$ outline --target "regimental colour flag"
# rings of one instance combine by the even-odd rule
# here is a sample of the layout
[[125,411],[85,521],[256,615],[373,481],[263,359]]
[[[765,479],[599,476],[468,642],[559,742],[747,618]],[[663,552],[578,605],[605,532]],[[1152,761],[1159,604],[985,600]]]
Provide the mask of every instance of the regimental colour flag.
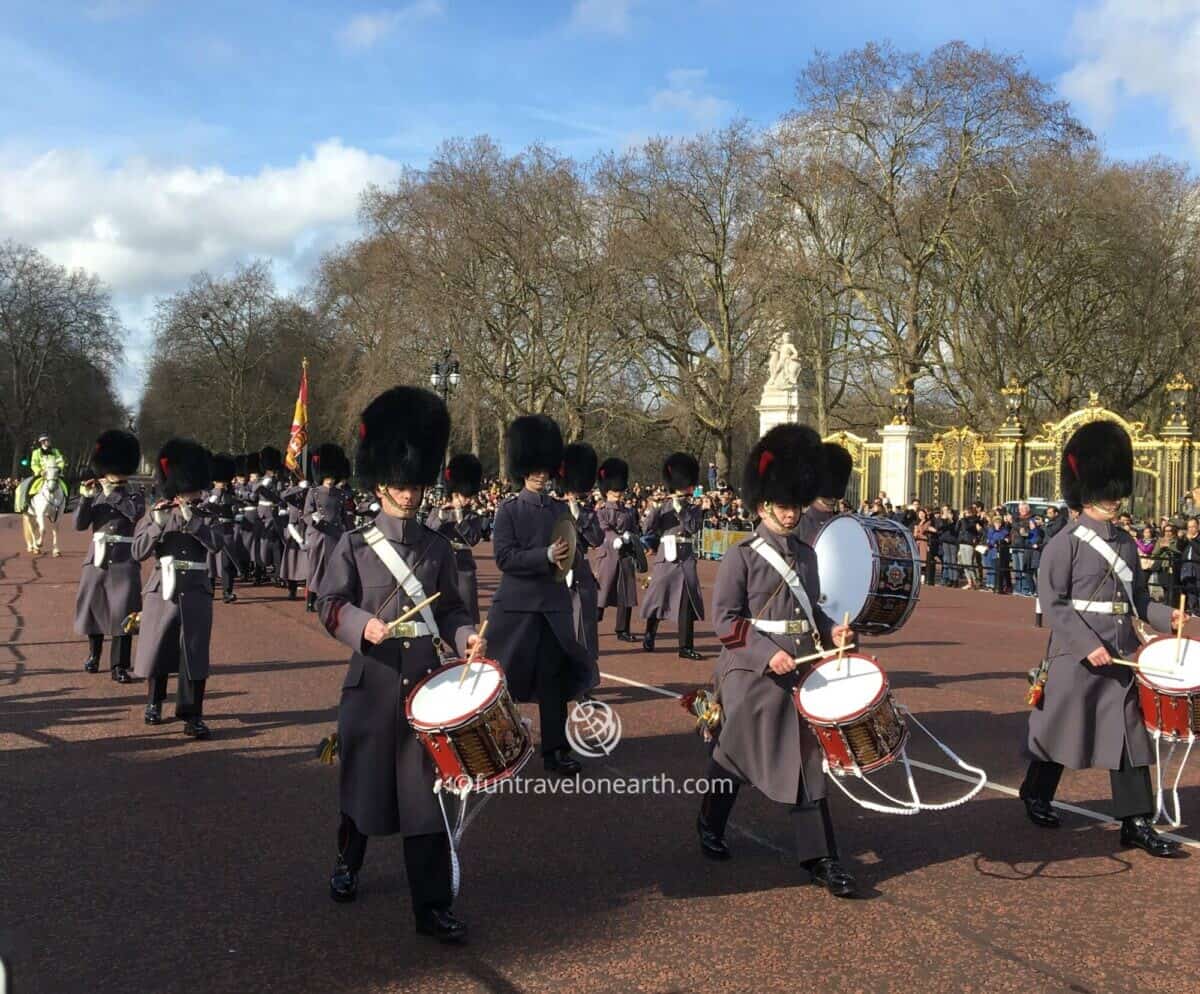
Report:
[[303,476],[305,472],[305,454],[308,443],[308,416],[307,412],[308,390],[307,370],[309,361],[305,358],[302,363],[302,375],[292,423],[290,437],[284,462],[288,469],[299,476]]

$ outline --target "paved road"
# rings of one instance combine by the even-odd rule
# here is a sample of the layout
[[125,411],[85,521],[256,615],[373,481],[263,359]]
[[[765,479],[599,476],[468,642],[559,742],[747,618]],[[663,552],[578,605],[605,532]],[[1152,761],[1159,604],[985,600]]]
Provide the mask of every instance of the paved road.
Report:
[[[787,814],[750,791],[740,799],[730,837],[736,859],[715,866],[698,855],[693,828],[696,800],[686,796],[519,796],[491,800],[467,834],[461,912],[473,930],[469,947],[450,950],[413,935],[399,840],[372,840],[356,905],[335,907],[326,895],[336,816],[336,770],[316,763],[313,746],[332,726],[346,652],[280,591],[245,588],[237,605],[217,605],[207,716],[215,737],[205,744],[184,740],[177,722],[150,729],[141,722],[144,683],[123,687],[82,672],[86,644],[70,630],[75,584],[86,543],[65,530],[63,558],[32,560],[21,552],[19,522],[0,520],[0,946],[7,953],[14,992],[362,992],[436,990],[500,992],[859,991],[1196,991],[1200,943],[1191,905],[1200,881],[1200,858],[1160,861],[1120,849],[1113,825],[1102,822],[1108,801],[1105,773],[1068,774],[1060,797],[1088,813],[1068,813],[1059,832],[1036,831],[1009,792],[1020,780],[1024,671],[1044,648],[1025,600],[942,590],[928,591],[905,630],[869,645],[887,667],[897,694],[965,759],[986,766],[994,785],[964,807],[909,818],[877,814],[833,798],[841,844],[866,893],[861,901],[838,901],[811,887],[789,854]],[[699,640],[708,662],[677,660],[668,630],[653,657],[612,639],[606,618],[601,696],[622,718],[625,736],[612,756],[587,764],[589,776],[700,776],[705,753],[681,707],[669,697],[706,681],[718,646],[707,631]],[[923,796],[950,799],[964,784],[923,767],[916,772]],[[949,768],[949,760],[918,735],[910,754],[928,767]],[[1200,818],[1200,776],[1185,776],[1184,813]],[[480,556],[484,592],[494,589],[496,572],[485,547]],[[1193,822],[1181,834],[1200,839]]]

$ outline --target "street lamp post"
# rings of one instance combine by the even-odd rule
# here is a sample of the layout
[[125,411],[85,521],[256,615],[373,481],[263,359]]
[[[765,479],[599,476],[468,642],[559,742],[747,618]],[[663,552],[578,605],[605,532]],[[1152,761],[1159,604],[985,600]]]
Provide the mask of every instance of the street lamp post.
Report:
[[[461,380],[459,361],[453,355],[448,342],[444,347],[441,357],[433,362],[430,375],[430,384],[442,399],[444,403],[448,403],[450,394],[458,388]],[[449,453],[444,456],[439,482],[439,486],[444,486],[444,474],[446,463]]]

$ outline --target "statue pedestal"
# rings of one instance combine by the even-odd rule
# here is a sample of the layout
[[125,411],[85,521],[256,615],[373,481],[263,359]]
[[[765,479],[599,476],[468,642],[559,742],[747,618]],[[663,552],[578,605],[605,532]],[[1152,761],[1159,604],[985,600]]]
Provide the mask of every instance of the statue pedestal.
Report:
[[[906,506],[912,493],[916,491],[916,451],[915,447],[917,428],[907,425],[886,425],[881,431],[882,438],[880,488],[887,496],[894,508]],[[877,495],[871,494],[866,499],[872,499]]]
[[757,409],[759,416],[759,431],[760,437],[765,434],[773,427],[783,423],[800,421],[801,417],[798,386],[783,388],[766,386]]

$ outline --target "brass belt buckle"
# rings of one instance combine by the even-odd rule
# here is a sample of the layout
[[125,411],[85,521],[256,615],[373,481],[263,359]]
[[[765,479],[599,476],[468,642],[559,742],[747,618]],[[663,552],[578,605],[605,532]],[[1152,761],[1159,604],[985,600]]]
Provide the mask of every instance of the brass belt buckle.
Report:
[[786,622],[786,634],[793,635],[803,634],[807,632],[808,628],[808,621],[800,620],[790,620]]
[[403,622],[394,622],[389,626],[391,638],[417,638],[417,622],[413,621],[405,621]]
[[1112,606],[1112,613],[1115,615],[1124,615],[1128,613],[1129,607],[1125,602],[1114,602]]

